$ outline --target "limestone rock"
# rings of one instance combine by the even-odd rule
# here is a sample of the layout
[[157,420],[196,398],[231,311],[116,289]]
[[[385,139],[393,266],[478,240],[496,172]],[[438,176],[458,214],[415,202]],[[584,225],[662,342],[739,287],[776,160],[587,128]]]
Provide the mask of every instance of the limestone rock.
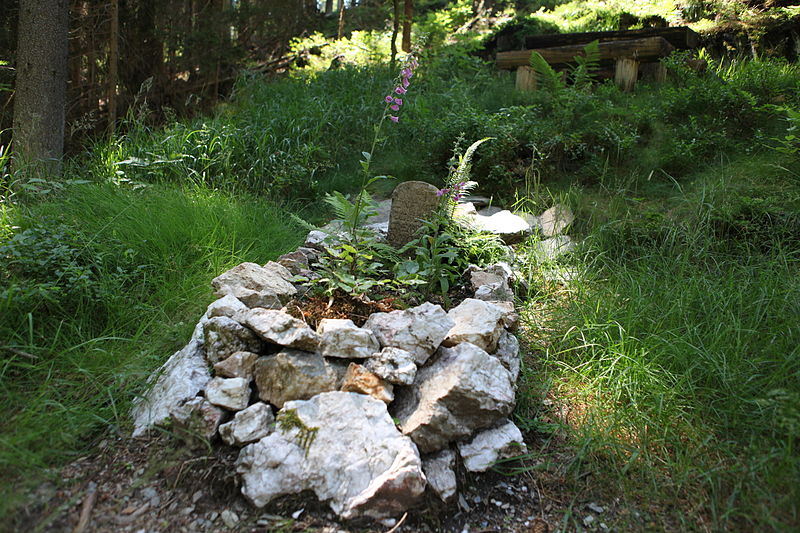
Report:
[[309,270],[309,260],[306,254],[299,250],[295,250],[295,251],[285,254],[279,257],[277,262],[288,270],[293,276],[303,274]]
[[236,413],[233,420],[219,427],[219,432],[222,439],[226,444],[234,446],[243,446],[246,444],[257,441],[271,433],[274,429],[275,418],[270,407],[264,403],[258,402],[243,410]]
[[531,226],[522,218],[513,214],[507,210],[502,210],[489,216],[482,215],[484,210],[474,217],[473,223],[478,229],[498,235],[506,244],[512,244],[520,241],[532,233]]
[[214,364],[229,357],[234,353],[240,351],[259,352],[263,346],[263,342],[250,330],[235,320],[224,316],[220,316],[209,319],[204,326],[204,332],[206,356],[209,363]]
[[487,470],[498,460],[517,456],[527,453],[527,449],[525,445],[520,431],[512,421],[506,419],[504,422],[496,426],[477,433],[469,442],[458,443],[458,449],[466,469],[473,472],[483,472]]
[[216,295],[221,296],[231,294],[236,297],[249,307],[258,307],[278,309],[292,297],[296,294],[296,290],[289,280],[292,276],[290,272],[280,264],[273,262],[268,263],[262,267],[254,263],[245,262],[227,271],[211,281]]
[[513,301],[513,293],[505,282],[498,282],[489,284],[482,285],[475,291],[474,298],[480,300],[491,302],[496,301]]
[[249,379],[240,377],[232,378],[228,378],[214,377],[206,386],[205,394],[208,401],[217,406],[233,411],[239,411],[245,409],[248,405],[250,396]]
[[565,254],[574,251],[575,244],[568,235],[558,235],[535,243],[532,249],[534,256],[538,261],[543,262],[552,261]]
[[223,410],[201,397],[194,397],[171,409],[170,414],[175,432],[178,437],[190,444],[205,444],[214,437],[225,414]]
[[413,353],[397,348],[391,347],[387,347],[375,354],[365,362],[365,367],[372,372],[391,383],[405,385],[410,385],[414,380],[417,370]]
[[499,262],[483,268],[471,265],[467,271],[472,290],[476,290],[481,286],[501,282],[505,282],[506,286],[510,284],[514,277],[511,267],[506,262]]
[[497,346],[497,342],[503,330],[502,318],[504,313],[502,309],[490,303],[479,300],[467,298],[456,307],[450,310],[447,314],[455,324],[448,333],[444,343],[448,347],[464,342],[469,342],[488,352],[494,352]]
[[206,316],[210,318],[217,317],[227,317],[236,320],[244,313],[248,310],[248,307],[237,298],[231,294],[226,294],[226,295],[218,299],[210,304],[207,309]]
[[477,214],[483,217],[490,217],[494,215],[503,211],[502,207],[494,206],[489,206],[487,205],[478,211]]
[[440,348],[434,363],[419,370],[414,385],[398,391],[395,414],[400,421],[403,433],[411,437],[424,454],[442,449],[450,442],[470,435],[477,429],[488,427],[498,419],[508,415],[514,407],[515,394],[510,374],[502,365],[499,360],[473,344],[465,342],[451,348]]
[[455,452],[449,449],[445,449],[435,453],[423,457],[423,469],[429,485],[438,496],[445,502],[450,501],[456,493],[457,489],[457,481],[455,473]]
[[387,239],[388,243],[394,247],[399,248],[406,244],[414,238],[415,234],[423,225],[423,221],[429,220],[438,208],[440,199],[437,194],[438,190],[434,185],[420,181],[408,181],[398,185],[393,192]]
[[304,322],[295,318],[284,312],[259,308],[250,310],[244,317],[244,323],[254,331],[261,338],[271,343],[307,351],[316,351],[318,344],[317,334]]
[[453,218],[470,217],[476,215],[477,213],[476,207],[473,202],[464,202],[456,205],[453,214]]
[[497,300],[487,302],[500,308],[503,314],[501,320],[504,327],[511,332],[516,331],[519,325],[519,315],[516,311],[513,301],[495,301]]
[[308,233],[304,243],[304,247],[320,251],[324,251],[326,247],[326,240],[330,240],[329,236],[326,232],[319,230],[313,230]]
[[424,491],[426,480],[421,468],[421,460],[413,443],[397,431],[384,403],[368,396],[344,392],[332,392],[317,395],[309,401],[289,401],[278,415],[277,430],[259,441],[243,448],[237,461],[237,472],[242,476],[242,493],[255,505],[261,507],[278,496],[312,489],[320,500],[328,501],[332,510],[341,517],[347,519],[363,516],[379,519],[399,515],[416,502]]
[[516,336],[505,330],[499,338],[497,350],[493,355],[497,358],[510,373],[512,381],[516,382],[520,372],[519,342]]
[[283,406],[285,402],[292,400],[303,400],[308,399],[320,393],[337,390],[338,380],[337,372],[319,354],[287,349],[273,356],[262,357],[255,363],[254,375],[259,397],[263,400],[279,407]]
[[230,357],[213,365],[214,371],[216,376],[230,378],[234,378],[239,377],[248,379],[252,379],[253,373],[253,367],[259,356],[255,353],[242,351],[233,353]]
[[393,347],[405,350],[414,354],[416,363],[420,365],[424,364],[448,334],[454,323],[440,306],[427,302],[419,306],[404,310],[398,310],[387,313],[373,313],[364,325],[364,329],[372,330],[382,347]]
[[381,347],[371,330],[359,328],[349,319],[322,319],[318,325],[317,332],[319,339],[319,351],[324,356],[351,359],[364,359],[379,351]]
[[575,219],[574,215],[569,208],[560,204],[556,204],[544,212],[539,218],[543,236],[550,237],[563,233],[567,228]]
[[162,367],[153,374],[149,380],[153,384],[142,397],[136,399],[131,413],[134,424],[133,437],[138,437],[154,425],[164,423],[170,416],[170,410],[179,406],[185,401],[196,397],[205,387],[207,383],[211,378],[205,359],[205,353],[201,342],[197,340],[192,340],[182,349],[173,354]]
[[342,391],[359,393],[371,396],[388,404],[394,400],[393,386],[382,379],[362,366],[355,363],[350,363],[343,381],[341,388]]

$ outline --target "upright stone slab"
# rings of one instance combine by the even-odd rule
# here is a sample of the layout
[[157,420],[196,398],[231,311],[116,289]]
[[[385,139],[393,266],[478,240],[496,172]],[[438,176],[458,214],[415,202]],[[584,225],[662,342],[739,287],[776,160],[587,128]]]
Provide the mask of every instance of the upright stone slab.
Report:
[[437,209],[439,204],[438,189],[434,186],[425,182],[417,181],[408,181],[397,186],[392,194],[392,203],[389,220],[389,227],[387,240],[389,244],[395,247],[400,247],[411,241],[416,232],[422,225],[422,221],[430,219]]

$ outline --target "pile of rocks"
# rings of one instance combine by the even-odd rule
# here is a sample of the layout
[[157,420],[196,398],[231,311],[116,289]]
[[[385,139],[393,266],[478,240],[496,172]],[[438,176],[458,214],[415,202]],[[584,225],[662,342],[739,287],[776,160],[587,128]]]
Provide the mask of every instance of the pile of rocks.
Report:
[[[311,490],[342,518],[368,517],[379,519],[397,516],[417,502],[427,489],[447,502],[458,493],[455,470],[457,457],[468,471],[486,471],[495,461],[526,452],[520,431],[508,418],[515,405],[515,383],[520,370],[519,343],[513,333],[517,326],[512,289],[513,273],[508,264],[500,263],[485,268],[471,267],[465,274],[474,294],[449,311],[428,302],[410,309],[372,314],[361,328],[349,320],[322,320],[315,329],[287,313],[283,306],[297,294],[293,279],[314,277],[314,266],[335,228],[325,232],[311,232],[303,247],[263,266],[245,262],[212,280],[218,299],[210,305],[195,328],[191,341],[151,377],[151,387],[134,407],[134,436],[144,435],[152,426],[170,424],[175,434],[189,442],[209,443],[217,439],[241,449],[237,464],[243,494],[257,506],[265,505],[277,496]],[[572,214],[560,205],[527,220],[508,211],[478,212],[470,202],[459,206],[457,215],[468,224],[497,233],[509,244],[537,229],[547,238],[539,242],[547,259],[572,244],[562,233],[572,221]],[[399,185],[370,228],[396,246],[406,243],[438,204],[436,187],[423,182],[410,182]]]
[[[246,262],[212,280],[218,299],[210,305],[196,327],[189,344],[173,355],[152,379],[152,387],[134,408],[134,436],[144,435],[152,426],[170,424],[175,434],[191,442],[212,442],[218,437],[226,444],[242,448],[236,465],[245,497],[260,507],[279,495],[311,490],[342,518],[367,517],[378,519],[397,516],[418,501],[428,487],[446,501],[457,493],[455,466],[457,454],[469,471],[486,471],[496,460],[525,452],[521,433],[508,418],[515,405],[515,381],[519,372],[519,344],[512,331],[517,321],[511,297],[509,266],[500,264],[467,272],[476,295],[447,312],[430,302],[410,309],[372,314],[361,328],[349,320],[322,320],[315,331],[281,307],[297,293],[289,269],[272,261],[264,266]],[[313,266],[313,253],[306,251],[312,262],[296,262],[305,248],[281,258],[296,269]]]

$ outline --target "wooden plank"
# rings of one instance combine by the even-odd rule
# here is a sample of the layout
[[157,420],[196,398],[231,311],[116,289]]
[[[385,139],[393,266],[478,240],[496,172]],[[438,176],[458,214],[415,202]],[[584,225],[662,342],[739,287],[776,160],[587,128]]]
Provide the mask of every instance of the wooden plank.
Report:
[[516,89],[522,91],[533,91],[537,89],[537,80],[535,70],[528,66],[521,66],[517,68],[516,77]]
[[553,34],[530,36],[525,37],[525,49],[548,48],[558,46],[565,46],[585,44],[595,40],[602,42],[618,41],[652,37],[662,37],[677,49],[692,49],[698,47],[700,43],[700,36],[688,27],[654,28],[634,30],[591,32],[562,34]]
[[616,61],[615,83],[623,92],[631,92],[633,89],[638,78],[639,64],[638,60],[627,58],[621,58]]
[[[652,60],[668,55],[674,48],[671,44],[661,37],[650,37],[648,38],[600,43],[599,47],[601,60],[625,58],[634,58],[645,61]],[[550,65],[559,65],[573,62],[576,55],[583,55],[583,45],[578,45],[567,46],[539,49],[535,50],[540,53]],[[519,51],[499,52],[496,59],[496,66],[501,69],[515,69],[520,66],[529,66],[532,49]]]

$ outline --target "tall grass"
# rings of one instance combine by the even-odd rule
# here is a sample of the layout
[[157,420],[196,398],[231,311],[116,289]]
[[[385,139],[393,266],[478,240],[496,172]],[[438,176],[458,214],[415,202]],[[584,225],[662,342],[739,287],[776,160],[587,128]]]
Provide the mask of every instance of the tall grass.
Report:
[[[190,337],[193,325],[212,298],[209,279],[243,260],[264,263],[301,243],[302,231],[286,223],[285,209],[263,200],[239,198],[197,187],[184,189],[153,187],[136,190],[109,185],[87,184],[68,188],[60,197],[33,203],[26,208],[4,209],[2,217],[4,259],[10,261],[0,278],[0,404],[6,415],[0,423],[0,468],[4,501],[11,506],[16,484],[40,468],[69,457],[88,447],[100,430],[108,427],[125,433],[130,400],[143,386],[147,375]],[[38,276],[27,270],[29,265],[14,255],[17,251],[36,260]]]

